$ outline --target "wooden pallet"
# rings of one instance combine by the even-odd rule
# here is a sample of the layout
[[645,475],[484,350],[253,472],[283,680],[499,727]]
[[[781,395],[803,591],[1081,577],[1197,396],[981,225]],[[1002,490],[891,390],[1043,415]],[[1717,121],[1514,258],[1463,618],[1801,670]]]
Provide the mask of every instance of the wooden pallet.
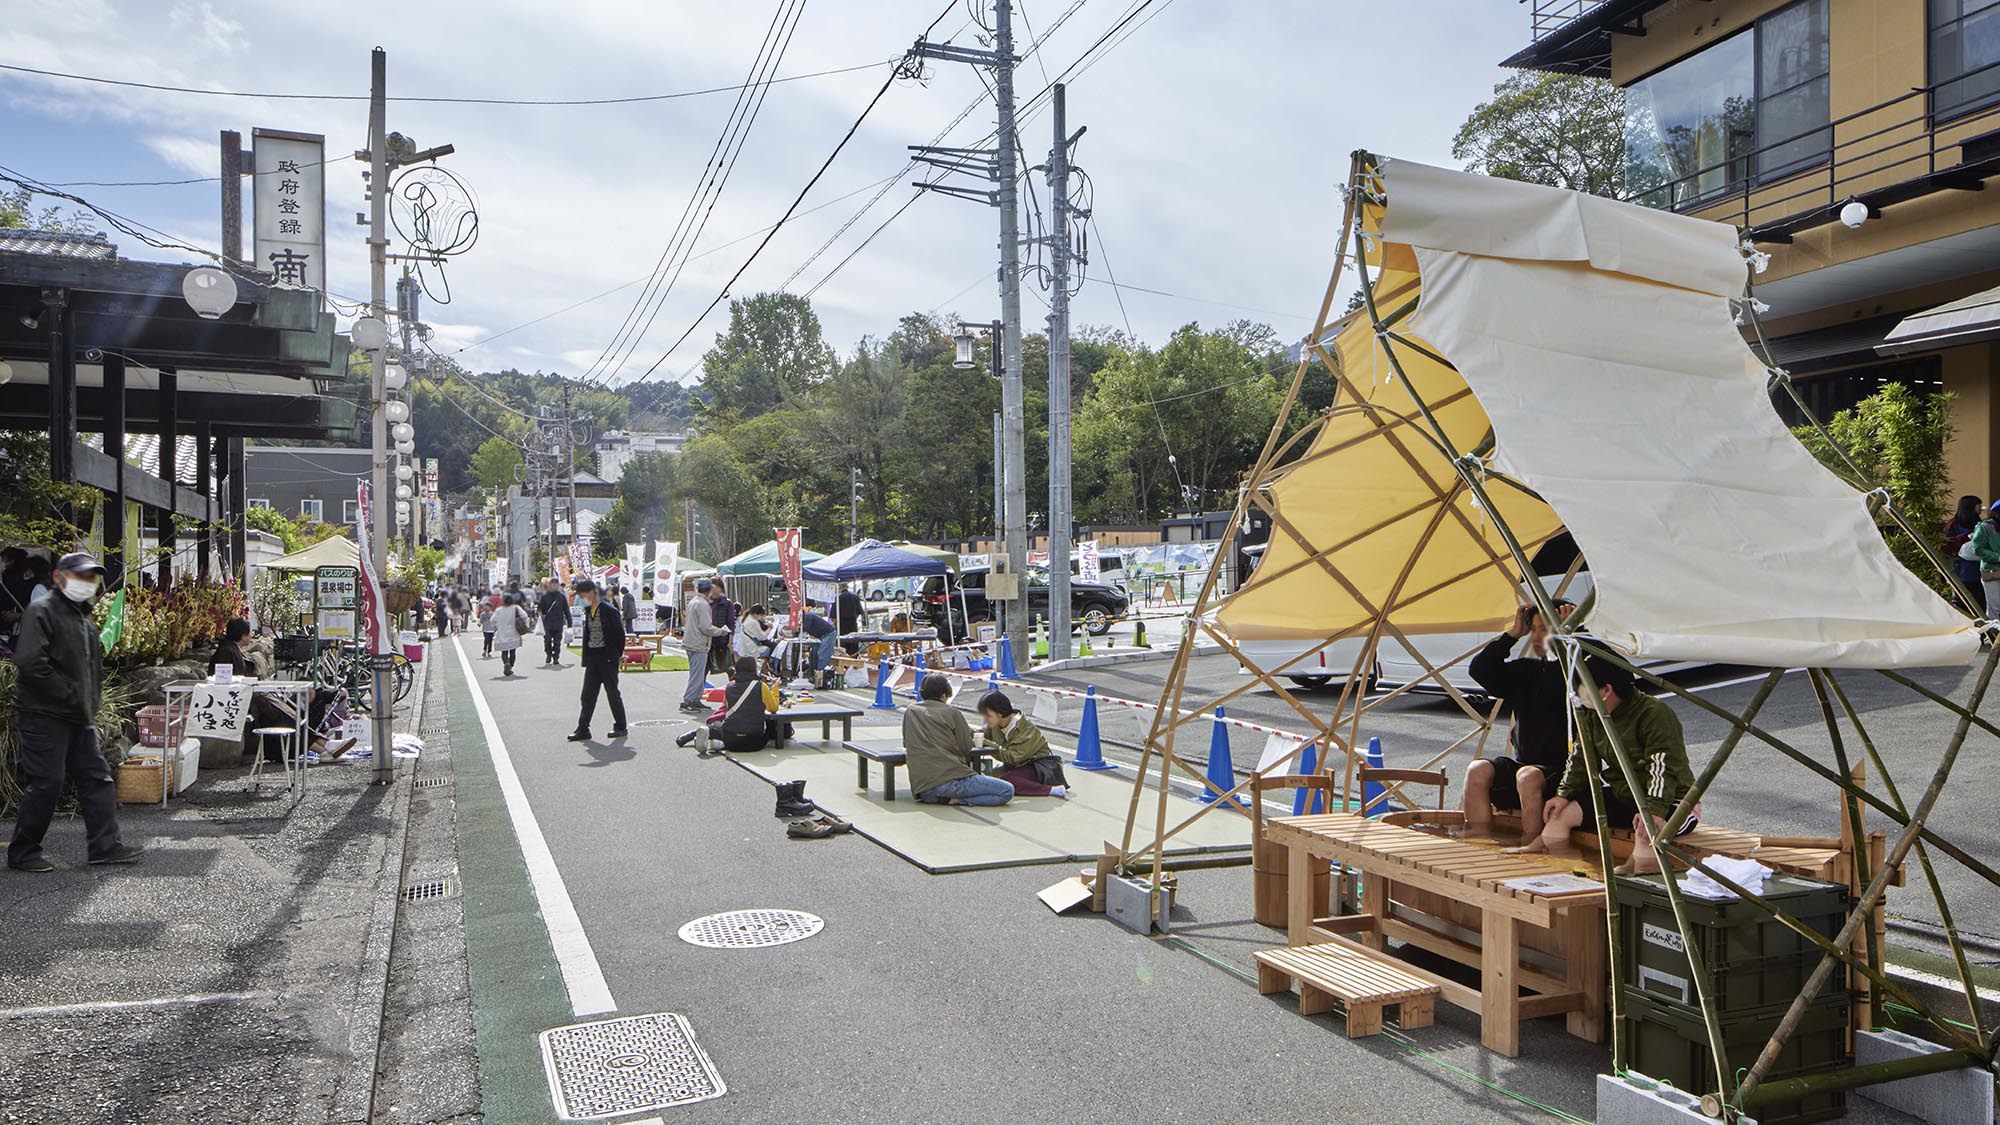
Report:
[[1337,999],[1346,1012],[1346,1033],[1350,1038],[1381,1032],[1385,1006],[1397,1005],[1399,1026],[1407,1030],[1431,1025],[1440,988],[1397,967],[1391,959],[1351,942],[1340,940],[1315,945],[1264,950],[1254,954],[1259,966],[1259,991],[1266,995],[1290,990],[1298,981],[1301,1014],[1310,1016],[1331,1011]]

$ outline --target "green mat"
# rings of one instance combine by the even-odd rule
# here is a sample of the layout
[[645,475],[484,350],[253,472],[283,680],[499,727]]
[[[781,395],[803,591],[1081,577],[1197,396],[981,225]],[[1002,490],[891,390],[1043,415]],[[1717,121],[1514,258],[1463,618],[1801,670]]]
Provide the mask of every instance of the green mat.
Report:
[[[1067,768],[1071,798],[1019,797],[1006,806],[980,808],[921,804],[908,793],[906,772],[898,769],[896,801],[883,800],[880,764],[869,763],[869,790],[857,788],[856,756],[834,743],[820,744],[809,739],[781,749],[731,755],[738,765],[770,782],[806,779],[806,795],[822,809],[854,823],[855,831],[928,872],[940,874],[1014,866],[1095,861],[1105,843],[1121,840],[1132,793],[1131,768],[1099,773]],[[1168,856],[1249,849],[1250,829],[1247,815],[1219,809],[1173,838]],[[1199,808],[1193,800],[1176,795],[1169,800],[1186,808],[1185,813],[1170,810],[1170,824]],[[895,728],[886,724],[854,730],[856,739],[893,733]],[[1157,809],[1155,791],[1149,790],[1142,804],[1142,816],[1151,817]],[[1058,748],[1067,763],[1072,752]],[[801,736],[818,734],[800,727]]]

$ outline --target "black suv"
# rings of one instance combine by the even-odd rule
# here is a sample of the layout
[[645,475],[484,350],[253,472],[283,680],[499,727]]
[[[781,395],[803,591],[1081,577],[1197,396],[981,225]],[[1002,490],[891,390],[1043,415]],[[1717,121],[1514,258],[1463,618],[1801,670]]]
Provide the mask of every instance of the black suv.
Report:
[[[989,567],[968,567],[957,575],[934,576],[925,580],[915,605],[918,619],[939,629],[940,635],[955,640],[967,635],[966,623],[996,620],[985,589]],[[1083,624],[1093,637],[1107,634],[1113,621],[1127,615],[1131,601],[1122,586],[1071,577],[1071,621]],[[1049,588],[1047,571],[1030,567],[1028,587],[1029,613],[1044,619],[1048,616]]]

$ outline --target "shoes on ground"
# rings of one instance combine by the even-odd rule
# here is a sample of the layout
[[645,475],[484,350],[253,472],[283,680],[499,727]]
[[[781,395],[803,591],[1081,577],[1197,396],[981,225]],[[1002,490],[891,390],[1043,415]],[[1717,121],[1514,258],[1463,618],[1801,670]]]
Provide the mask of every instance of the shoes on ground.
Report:
[[59,869],[57,865],[44,857],[37,856],[17,864],[9,864],[11,869],[25,873],[35,874],[52,873]]
[[590,732],[586,730],[578,730],[572,732],[567,736],[567,740],[572,742],[585,741],[589,740],[591,736]]
[[843,834],[851,832],[853,828],[852,823],[831,814],[822,814],[815,818],[816,823],[826,826],[832,834]]
[[608,733],[608,738],[615,739],[626,737],[629,733],[628,727],[621,725],[611,729]]
[[135,862],[144,854],[146,849],[143,845],[126,845],[104,855],[91,858],[88,862],[92,865],[127,864]]
[[676,738],[676,745],[680,747],[688,747],[699,737],[705,732],[697,728],[687,732]]
[[798,819],[790,822],[787,827],[787,835],[792,838],[807,839],[829,837],[836,831],[830,826],[817,820]]
[[709,709],[699,704],[684,704],[680,706],[679,710],[685,713],[705,713]]

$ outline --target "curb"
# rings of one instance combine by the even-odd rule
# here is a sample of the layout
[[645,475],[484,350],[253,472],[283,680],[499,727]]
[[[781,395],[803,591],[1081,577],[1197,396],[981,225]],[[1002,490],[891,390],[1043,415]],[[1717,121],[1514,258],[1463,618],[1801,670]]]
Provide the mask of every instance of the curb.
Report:
[[[386,1020],[390,968],[400,896],[398,892],[406,865],[410,804],[415,789],[409,782],[416,766],[397,772],[389,810],[394,827],[375,880],[377,893],[367,939],[361,951],[361,971],[357,980],[353,1008],[357,1018],[350,1024],[349,1049],[355,1064],[334,1098],[328,1117],[330,1123],[364,1125],[374,1119],[384,1025]],[[413,688],[417,697],[409,718],[410,731],[422,731],[432,667],[430,650],[418,667],[418,680]]]
[[[1056,673],[1101,667],[1172,659],[1178,653],[1178,643],[1154,648],[1126,650],[1083,657],[1075,657],[1034,666],[1025,673],[1023,678],[1039,673]],[[1218,645],[1197,643],[1193,648],[1191,656],[1208,655],[1222,651]]]

